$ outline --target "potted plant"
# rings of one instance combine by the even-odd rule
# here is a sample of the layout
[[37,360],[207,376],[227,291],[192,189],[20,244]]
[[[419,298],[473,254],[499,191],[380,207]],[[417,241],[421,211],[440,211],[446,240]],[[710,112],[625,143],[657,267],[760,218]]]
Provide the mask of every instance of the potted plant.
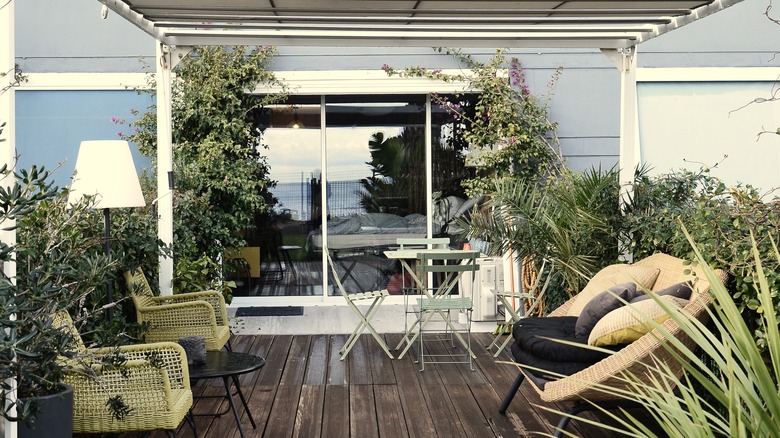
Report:
[[[65,195],[47,181],[49,173],[40,167],[14,172],[5,165],[0,170],[0,229],[4,232],[17,230],[17,239],[11,233],[0,236],[0,258],[5,268],[0,276],[0,391],[3,404],[2,415],[5,419],[24,422],[19,424],[19,436],[34,436],[27,433],[35,430],[35,423],[51,425],[43,416],[50,412],[52,402],[64,402],[65,413],[58,414],[57,427],[39,431],[50,437],[54,431],[70,437],[71,433],[63,422],[72,419],[72,392],[61,383],[66,364],[61,358],[73,358],[74,354],[70,347],[70,332],[52,326],[52,316],[58,311],[79,308],[97,284],[104,284],[108,261],[101,253],[92,236],[99,238],[100,234],[66,232],[73,223],[86,220],[89,216],[88,206],[75,206],[58,220],[41,221],[41,212],[57,208],[64,212]],[[30,223],[46,222],[46,228],[31,228]]]

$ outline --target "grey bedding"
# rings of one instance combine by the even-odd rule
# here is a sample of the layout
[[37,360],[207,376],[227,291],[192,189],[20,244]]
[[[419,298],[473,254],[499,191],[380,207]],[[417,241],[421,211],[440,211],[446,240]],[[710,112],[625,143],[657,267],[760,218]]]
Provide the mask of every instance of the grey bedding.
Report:
[[[426,224],[426,216],[419,214],[411,214],[404,217],[386,213],[366,213],[361,215],[329,219],[327,226],[327,231],[330,242],[330,248],[335,249],[375,246],[386,246],[395,244],[395,240],[400,237],[423,237],[427,235]],[[319,250],[322,246],[322,229],[317,229],[310,232],[307,241],[307,250]],[[434,222],[433,230],[434,234],[439,232],[440,226]]]

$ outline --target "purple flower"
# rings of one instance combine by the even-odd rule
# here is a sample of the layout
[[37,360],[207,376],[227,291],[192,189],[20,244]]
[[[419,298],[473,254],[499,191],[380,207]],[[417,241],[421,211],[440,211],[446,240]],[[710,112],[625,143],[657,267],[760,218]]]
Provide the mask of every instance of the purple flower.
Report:
[[125,135],[120,131],[118,133],[117,131],[117,135],[120,137],[122,137]]
[[115,116],[112,116],[111,119],[112,122],[115,123],[119,123],[119,119]]

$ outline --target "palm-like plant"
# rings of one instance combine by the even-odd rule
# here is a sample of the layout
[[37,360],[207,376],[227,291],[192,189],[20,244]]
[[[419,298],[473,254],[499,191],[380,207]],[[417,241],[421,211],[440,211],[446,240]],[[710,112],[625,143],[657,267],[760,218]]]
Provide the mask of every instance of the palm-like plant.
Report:
[[465,229],[466,237],[485,239],[490,242],[490,252],[495,255],[511,252],[519,259],[529,256],[550,261],[554,272],[562,278],[567,290],[571,293],[580,290],[583,281],[604,265],[618,260],[617,233],[610,221],[617,211],[617,178],[614,170],[603,171],[593,169],[580,174],[566,171],[545,185],[538,185],[514,178],[496,179],[489,203],[483,214],[474,214],[468,222],[460,221],[459,225]]
[[[763,328],[766,332],[767,350],[763,351],[759,348],[739,309],[726,287],[718,281],[713,269],[706,265],[704,259],[688,233],[684,230],[695,251],[698,261],[712,286],[713,304],[710,314],[714,329],[710,328],[695,318],[675,307],[659,302],[693,342],[694,348],[689,348],[663,331],[660,325],[649,321],[668,342],[667,346],[684,369],[683,376],[677,377],[665,363],[656,363],[649,366],[655,377],[651,380],[644,380],[632,375],[623,376],[633,385],[631,392],[620,392],[623,398],[641,403],[657,421],[665,436],[674,437],[775,437],[780,429],[780,386],[777,379],[780,374],[780,333],[773,303],[773,297],[778,292],[771,290],[762,266],[761,256],[753,239],[753,256],[756,262],[756,268],[753,276],[761,305],[769,311],[763,312]],[[618,425],[609,427],[632,436],[658,436],[640,420],[629,414],[623,416],[611,415]],[[773,239],[774,256],[780,262],[780,254]],[[603,392],[616,393],[611,388],[603,387]]]

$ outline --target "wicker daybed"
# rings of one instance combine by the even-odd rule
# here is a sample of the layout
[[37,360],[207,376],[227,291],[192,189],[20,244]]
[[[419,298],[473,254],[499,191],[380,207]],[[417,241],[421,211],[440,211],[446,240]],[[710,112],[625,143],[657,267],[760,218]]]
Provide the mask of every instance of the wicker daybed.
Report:
[[[558,425],[556,436],[561,436],[572,415],[598,406],[605,408],[620,406],[622,401],[611,394],[599,389],[599,385],[622,389],[628,389],[629,384],[622,378],[627,372],[639,377],[649,374],[655,360],[665,362],[679,376],[682,372],[682,367],[672,356],[663,345],[657,328],[637,339],[615,352],[575,373],[556,379],[543,379],[527,368],[521,368],[518,376],[506,395],[499,409],[500,413],[505,413],[519,387],[526,378],[532,382],[532,387],[545,402],[575,401],[575,405],[562,417]],[[690,298],[682,309],[702,321],[709,317],[706,309],[710,302],[709,291],[710,285],[702,271],[691,267],[682,260],[662,253],[657,253],[630,266],[658,268],[658,275],[649,289],[655,292],[661,291],[679,283],[690,281],[692,292]],[[579,293],[545,317],[536,319],[538,325],[546,318],[576,314],[572,310],[574,306],[582,307],[582,301],[578,302]],[[687,345],[691,346],[692,342],[672,319],[666,319],[662,324],[663,328]],[[722,282],[726,281],[726,273],[718,269],[716,272]],[[513,355],[517,359],[516,352],[518,333],[515,333],[515,345],[513,345]]]

